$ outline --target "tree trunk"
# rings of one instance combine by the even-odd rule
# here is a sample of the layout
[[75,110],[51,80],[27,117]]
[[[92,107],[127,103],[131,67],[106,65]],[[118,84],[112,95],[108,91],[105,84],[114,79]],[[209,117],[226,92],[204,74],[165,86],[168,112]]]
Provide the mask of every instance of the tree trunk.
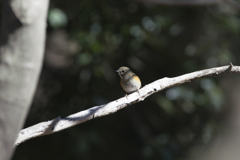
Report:
[[22,127],[28,112],[35,90],[42,64],[43,54],[44,53],[45,37],[46,19],[48,4],[48,0],[5,0],[5,4],[3,6],[2,20],[0,34],[0,160],[5,160],[10,159],[13,152],[13,145],[19,131]]

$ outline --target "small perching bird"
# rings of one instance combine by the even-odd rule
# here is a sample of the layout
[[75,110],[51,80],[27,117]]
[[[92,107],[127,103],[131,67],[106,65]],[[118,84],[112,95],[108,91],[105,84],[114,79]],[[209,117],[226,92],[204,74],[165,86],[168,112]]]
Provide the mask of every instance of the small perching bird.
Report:
[[134,73],[127,67],[123,67],[125,66],[121,67],[115,72],[119,72],[118,73],[121,79],[120,83],[123,89],[126,93],[132,93],[136,91],[138,91],[139,94],[139,90],[141,87],[141,82],[138,76]]

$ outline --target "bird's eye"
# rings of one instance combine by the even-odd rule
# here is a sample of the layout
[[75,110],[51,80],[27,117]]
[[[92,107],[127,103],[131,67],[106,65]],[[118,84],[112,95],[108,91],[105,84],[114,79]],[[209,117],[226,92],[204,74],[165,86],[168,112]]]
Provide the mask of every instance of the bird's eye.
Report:
[[126,71],[124,70],[120,71],[123,73]]

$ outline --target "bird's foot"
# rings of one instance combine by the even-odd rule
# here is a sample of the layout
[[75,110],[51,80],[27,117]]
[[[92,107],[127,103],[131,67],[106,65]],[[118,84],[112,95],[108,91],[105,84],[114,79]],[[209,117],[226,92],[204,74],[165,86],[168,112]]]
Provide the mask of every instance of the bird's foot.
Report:
[[128,99],[128,95],[127,94],[125,95],[126,99]]
[[139,90],[139,88],[137,91],[139,95],[140,98],[141,96]]

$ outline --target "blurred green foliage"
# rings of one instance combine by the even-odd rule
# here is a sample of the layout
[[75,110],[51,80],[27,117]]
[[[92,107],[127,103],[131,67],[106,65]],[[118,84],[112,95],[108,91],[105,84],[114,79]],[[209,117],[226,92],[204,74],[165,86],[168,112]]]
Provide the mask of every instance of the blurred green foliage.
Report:
[[[54,39],[48,38],[44,64],[37,92],[31,109],[25,127],[60,116],[64,117],[76,112],[98,105],[104,104],[117,99],[125,95],[119,84],[119,78],[115,71],[122,66],[128,66],[141,78],[143,86],[160,78],[177,76],[187,73],[212,67],[227,65],[230,61],[234,64],[239,62],[239,37],[240,26],[239,11],[228,4],[222,3],[209,6],[193,6],[185,7],[154,5],[146,5],[132,1],[121,0],[117,1],[103,0],[99,1],[87,0],[76,1],[78,0],[61,1],[51,0],[48,19],[48,37],[58,37]],[[200,153],[205,146],[209,144],[220,126],[219,122],[225,110],[225,97],[220,81],[221,77],[211,77],[202,79],[157,93],[148,98],[144,101],[133,105],[113,114],[84,123],[59,133],[30,140],[20,145],[17,149],[13,159],[94,159],[112,159],[116,160],[129,159],[152,159],[173,160],[183,158],[189,155]]]
[[64,12],[59,9],[55,8],[51,9],[50,8],[48,18],[49,24],[52,26],[50,27],[56,28],[65,26],[67,23],[67,17]]

